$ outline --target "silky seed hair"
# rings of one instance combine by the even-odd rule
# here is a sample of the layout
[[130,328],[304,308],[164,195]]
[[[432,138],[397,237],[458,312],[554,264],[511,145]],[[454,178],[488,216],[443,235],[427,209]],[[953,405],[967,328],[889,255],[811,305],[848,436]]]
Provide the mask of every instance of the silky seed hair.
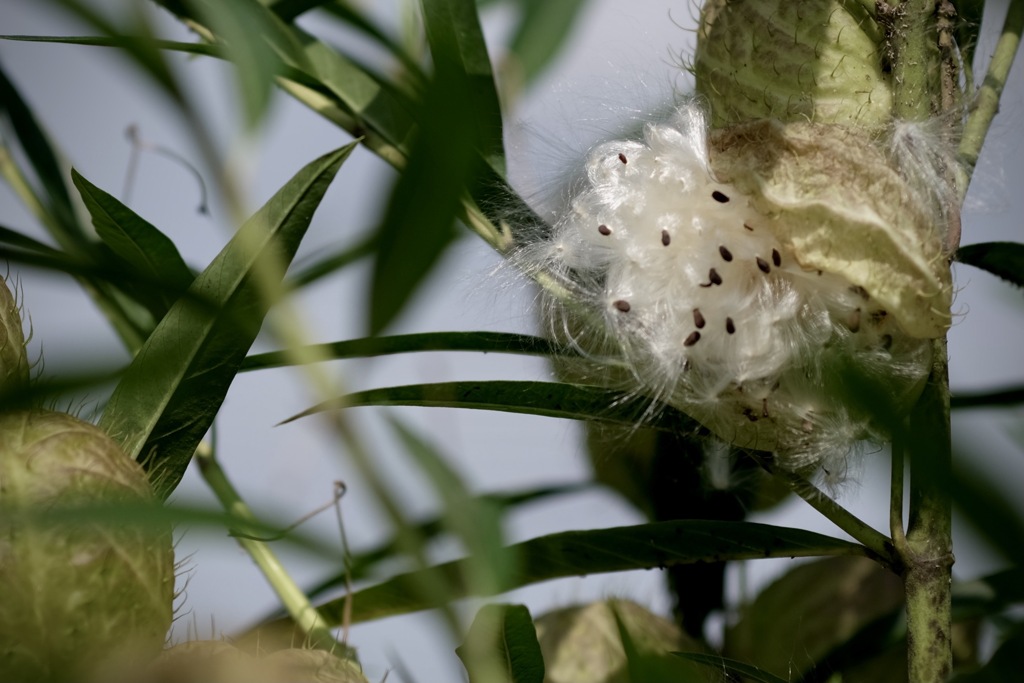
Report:
[[679,106],[671,120],[644,126],[642,139],[612,141],[595,146],[586,158],[582,183],[544,239],[523,245],[517,259],[527,271],[544,271],[569,292],[570,299],[549,297],[546,316],[554,336],[583,351],[589,379],[673,405],[700,421],[720,439],[739,446],[776,452],[779,465],[798,470],[818,463],[831,472],[846,472],[846,461],[861,438],[881,438],[868,419],[835,397],[835,375],[850,364],[866,376],[912,384],[926,374],[927,357],[862,289],[838,274],[802,268],[792,247],[774,236],[772,216],[761,215],[748,195],[716,179],[710,167],[705,119],[700,107],[688,103]]

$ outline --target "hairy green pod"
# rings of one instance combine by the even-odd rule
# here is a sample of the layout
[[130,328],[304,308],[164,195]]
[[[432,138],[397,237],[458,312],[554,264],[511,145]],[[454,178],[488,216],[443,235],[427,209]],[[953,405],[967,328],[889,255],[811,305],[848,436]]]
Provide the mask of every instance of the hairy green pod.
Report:
[[[101,430],[70,415],[41,410],[26,410],[0,414],[0,506],[5,510],[0,531],[0,679],[6,681],[68,681],[83,682],[104,680],[136,659],[148,659],[159,652],[173,617],[174,561],[170,528],[158,529],[88,518],[90,506],[136,505],[153,500],[151,489],[142,469]],[[67,506],[82,506],[81,520],[45,517]]]
[[893,89],[885,58],[884,33],[862,3],[839,0],[708,0],[702,9],[694,67],[697,92],[709,102],[714,128],[760,119],[841,124],[880,129],[892,121]]
[[28,383],[29,375],[29,367],[25,347],[26,343],[19,309],[15,298],[4,279],[0,277],[0,393],[12,392]]

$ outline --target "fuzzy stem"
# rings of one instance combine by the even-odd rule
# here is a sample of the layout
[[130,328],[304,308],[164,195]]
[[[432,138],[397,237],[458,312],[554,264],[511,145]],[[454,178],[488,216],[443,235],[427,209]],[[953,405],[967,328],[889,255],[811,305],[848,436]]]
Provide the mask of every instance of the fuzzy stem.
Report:
[[903,0],[895,3],[877,2],[878,17],[886,27],[887,40],[892,66],[892,74],[895,93],[894,113],[898,119],[909,121],[924,121],[939,110],[939,103],[934,96],[938,91],[939,67],[938,38],[934,14],[936,7],[935,0]]
[[751,451],[750,456],[765,470],[785,483],[787,487],[803,499],[819,512],[860,543],[873,552],[876,560],[887,566],[894,566],[892,543],[887,537],[851,513],[799,474],[778,467]]
[[909,521],[905,541],[896,546],[903,564],[907,606],[909,680],[919,683],[939,683],[947,680],[952,669],[951,594],[951,570],[953,562],[951,530],[950,474],[952,461],[946,343],[942,338],[934,342],[934,361],[928,383],[910,418],[912,437],[907,444],[911,468]]
[[[307,636],[312,647],[331,650],[340,647],[330,629],[266,543],[256,539],[249,529],[231,529],[237,541],[252,558],[266,578],[290,616]],[[256,522],[255,516],[230,482],[215,458],[212,448],[205,444],[196,451],[196,459],[203,477],[226,511],[240,519]],[[354,658],[354,652],[348,652],[345,657]]]
[[903,518],[906,455],[909,439],[909,425],[904,423],[901,430],[894,435],[891,451],[890,517],[890,534],[897,551],[905,544],[905,530]]
[[[957,155],[965,168],[969,180],[977,163],[981,149],[994,117],[998,111],[1000,98],[1020,43],[1021,35],[1024,30],[1024,0],[1012,0],[1005,19],[1001,35],[998,41],[983,82],[978,90],[973,107],[966,122]],[[966,182],[961,191],[966,192]]]
[[[909,680],[915,683],[946,683],[952,668],[951,608],[951,569],[953,561],[951,539],[951,504],[947,485],[951,463],[950,419],[947,361],[945,338],[933,341],[933,365],[926,388],[910,413],[910,432],[896,445],[910,457],[910,495],[908,524],[905,538],[894,536],[906,593],[906,601]],[[887,35],[892,51],[896,117],[908,121],[921,121],[943,113],[943,72],[941,67],[939,5],[935,0],[905,0],[887,7]],[[959,217],[958,207],[950,207],[955,216]]]

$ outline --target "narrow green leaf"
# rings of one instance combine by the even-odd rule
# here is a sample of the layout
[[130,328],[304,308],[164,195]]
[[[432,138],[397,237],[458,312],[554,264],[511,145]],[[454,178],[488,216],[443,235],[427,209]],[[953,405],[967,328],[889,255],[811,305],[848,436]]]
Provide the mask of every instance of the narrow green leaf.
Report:
[[1024,403],[1024,387],[1012,387],[1007,389],[974,393],[962,392],[956,392],[950,398],[950,408],[955,409],[964,409],[1014,405]]
[[[748,559],[842,555],[866,555],[868,551],[859,545],[808,531],[753,523],[698,520],[681,520],[607,529],[564,532],[534,539],[511,546],[512,553],[520,559],[520,569],[504,591],[558,578],[641,569],[662,568],[677,564]],[[399,575],[353,594],[353,623],[437,607],[437,602],[417,590],[419,572]],[[463,561],[454,561],[419,571],[441,573],[464,596],[472,595],[469,587],[462,583]],[[337,599],[318,608],[331,624],[340,624],[343,615],[344,599]]]
[[354,143],[323,156],[304,167],[240,228],[236,235],[191,286],[188,293],[173,306],[143,346],[108,402],[99,425],[120,443],[125,452],[143,462],[159,494],[165,498],[177,485],[199,442],[209,428],[240,365],[257,334],[270,303],[260,288],[272,286],[271,277],[282,277],[332,179],[353,148]]
[[350,407],[394,405],[492,410],[578,420],[595,420],[634,426],[640,425],[672,430],[696,429],[696,422],[671,407],[654,404],[650,399],[596,386],[532,381],[503,381],[452,382],[381,388],[358,392],[324,402],[285,420],[282,424],[323,411]]
[[2,226],[0,226],[0,241],[18,248],[53,256],[60,254],[60,252],[52,247],[36,240],[16,230]]
[[128,268],[141,276],[146,293],[143,297],[137,290],[126,292],[148,305],[158,321],[192,282],[194,277],[172,241],[156,228],[114,197],[92,184],[72,168],[72,180],[79,192],[99,237]]
[[66,249],[81,248],[87,238],[75,216],[68,188],[56,154],[30,108],[6,74],[0,68],[0,116],[12,130],[43,189],[42,202],[55,220],[47,225],[56,240]]
[[786,680],[748,664],[716,655],[697,652],[678,652],[673,654],[684,659],[711,667],[721,671],[744,677],[742,680],[759,683],[791,683]]
[[956,257],[957,261],[985,270],[1019,287],[1024,287],[1024,244],[1013,242],[989,242],[963,246],[957,250]]
[[[297,354],[303,357],[328,357],[332,359],[340,359],[433,351],[461,351],[491,353],[505,353],[549,356],[571,354],[571,350],[542,338],[512,333],[482,331],[478,332],[440,332],[363,338],[309,346],[309,354]],[[283,351],[275,351],[248,356],[240,370],[248,371],[289,366],[296,354]]]
[[[349,562],[350,576],[343,570],[325,579],[304,591],[309,598],[313,599],[327,592],[345,586],[346,580],[358,581],[369,576],[383,563],[393,560],[401,555],[401,545],[398,538],[394,536],[377,545],[354,553]],[[507,493],[485,494],[473,497],[479,503],[492,506],[502,511],[554,496],[570,494],[593,488],[594,484],[585,482]],[[442,517],[436,516],[419,521],[409,522],[410,531],[425,543],[448,532]],[[278,611],[258,620],[257,623],[263,623],[279,616],[282,612]]]
[[522,605],[505,605],[493,604],[482,607],[477,613],[463,643],[456,651],[468,674],[470,683],[544,683],[545,667],[535,627],[528,608]]
[[493,168],[503,176],[505,172],[501,107],[486,43],[480,23],[475,0],[422,0],[424,25],[438,78],[451,78],[460,82],[459,90],[467,96],[457,103],[479,127],[477,143],[479,151]]
[[564,45],[572,27],[585,4],[586,0],[561,0],[554,2],[547,0],[521,0],[522,15],[510,44],[510,50],[515,59],[519,78],[526,84],[532,83],[536,78],[550,63]]

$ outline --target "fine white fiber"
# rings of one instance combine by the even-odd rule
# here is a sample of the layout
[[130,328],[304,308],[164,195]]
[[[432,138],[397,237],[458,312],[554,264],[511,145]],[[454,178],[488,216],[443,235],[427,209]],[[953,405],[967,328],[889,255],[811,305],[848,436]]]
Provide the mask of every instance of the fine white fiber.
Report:
[[671,118],[644,126],[641,139],[605,141],[592,149],[586,159],[584,177],[549,231],[522,244],[514,260],[530,274],[544,273],[569,295],[546,297],[546,317],[554,337],[576,347],[585,357],[585,380],[645,395],[683,410],[729,444],[775,452],[778,464],[797,471],[821,465],[826,472],[841,472],[860,439],[885,439],[888,416],[877,413],[908,404],[919,391],[930,363],[930,342],[907,334],[892,314],[870,292],[841,273],[807,268],[777,226],[784,216],[766,214],[751,195],[716,179],[709,158],[707,126],[702,108],[690,102],[679,105]]

